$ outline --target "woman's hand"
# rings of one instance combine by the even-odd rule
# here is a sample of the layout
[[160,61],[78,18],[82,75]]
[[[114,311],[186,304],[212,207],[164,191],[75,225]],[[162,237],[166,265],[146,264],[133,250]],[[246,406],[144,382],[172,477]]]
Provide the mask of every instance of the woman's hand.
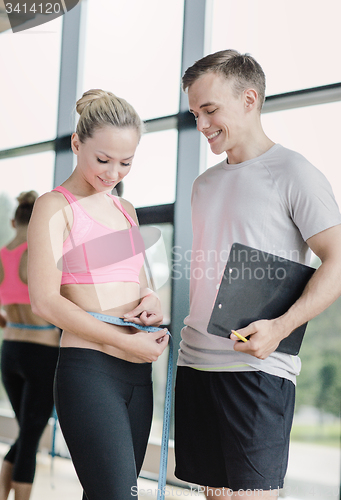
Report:
[[168,344],[169,340],[169,336],[167,333],[167,329],[163,329],[156,332],[149,332],[137,330],[135,334],[127,335],[124,336],[125,344],[122,349],[133,357],[132,362],[145,362],[150,363],[156,361],[163,352]]
[[160,300],[157,295],[153,291],[151,293],[143,297],[137,307],[128,313],[124,314],[123,318],[128,321],[133,322],[140,325],[152,326],[158,326],[162,323],[163,317]]

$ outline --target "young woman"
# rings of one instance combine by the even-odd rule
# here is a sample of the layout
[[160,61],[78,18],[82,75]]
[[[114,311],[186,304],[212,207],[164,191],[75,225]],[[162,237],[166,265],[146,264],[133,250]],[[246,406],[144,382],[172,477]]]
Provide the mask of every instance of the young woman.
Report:
[[5,247],[0,250],[0,302],[3,309],[0,315],[1,325],[4,329],[1,357],[1,370],[3,383],[19,424],[19,436],[4,458],[0,474],[0,500],[6,500],[12,488],[15,493],[15,500],[29,500],[35,473],[36,457],[39,441],[53,409],[53,380],[58,356],[59,330],[32,312],[28,291],[27,278],[27,230],[37,193],[32,191],[20,195],[17,199],[19,203],[12,224],[16,231],[14,239]]
[[63,329],[60,353],[55,382],[55,398],[60,425],[84,491],[83,498],[89,500],[119,500],[131,498],[143,460],[150,431],[152,408],[151,362],[156,360],[166,347],[168,340],[165,329],[150,333],[130,326],[116,326],[100,320],[89,313],[105,313],[107,322],[108,316],[121,318],[129,313],[136,324],[159,325],[163,319],[157,295],[147,288],[147,281],[143,266],[143,243],[137,229],[137,221],[134,209],[131,204],[110,194],[115,185],[129,173],[141,134],[142,122],[133,108],[124,100],[102,90],[89,90],[77,103],[77,111],[80,116],[76,131],[72,136],[72,149],[77,158],[77,165],[73,173],[61,186],[38,198],[29,228],[29,272],[30,292],[35,312]]

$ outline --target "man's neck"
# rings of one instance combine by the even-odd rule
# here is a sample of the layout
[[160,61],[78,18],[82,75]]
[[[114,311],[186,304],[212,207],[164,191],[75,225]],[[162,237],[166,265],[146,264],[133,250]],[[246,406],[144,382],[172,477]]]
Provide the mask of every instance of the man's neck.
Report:
[[269,150],[275,143],[267,137],[262,127],[259,122],[258,126],[254,127],[250,133],[246,133],[241,142],[230,150],[226,151],[228,158],[228,164],[236,164],[244,162],[255,158],[260,156]]
[[267,138],[267,141],[260,143],[249,144],[245,147],[241,146],[230,151],[227,151],[228,163],[231,164],[238,164],[258,157],[267,152],[275,143]]

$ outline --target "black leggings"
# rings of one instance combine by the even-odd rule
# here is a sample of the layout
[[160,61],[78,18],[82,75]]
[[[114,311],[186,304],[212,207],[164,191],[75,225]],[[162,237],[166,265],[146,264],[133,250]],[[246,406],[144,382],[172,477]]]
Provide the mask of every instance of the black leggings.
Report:
[[41,436],[52,413],[53,405],[53,382],[59,348],[28,342],[4,340],[2,345],[1,364],[2,380],[17,419],[19,427],[19,434],[17,439],[3,459],[13,464],[13,472],[12,479],[17,482],[33,483],[36,465],[36,454]]
[[153,401],[150,363],[137,364],[125,361],[95,350],[89,349],[68,347],[61,348],[55,380],[55,401],[61,428],[84,492],[83,499],[92,500],[125,500],[136,497],[137,477],[141,469],[147,445],[151,425]]

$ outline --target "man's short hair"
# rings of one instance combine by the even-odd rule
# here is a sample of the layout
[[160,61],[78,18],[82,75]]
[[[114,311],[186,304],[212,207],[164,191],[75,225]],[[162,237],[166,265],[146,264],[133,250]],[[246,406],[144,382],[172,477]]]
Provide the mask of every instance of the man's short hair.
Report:
[[259,99],[259,111],[262,107],[265,99],[265,75],[259,63],[249,54],[241,54],[235,50],[224,50],[209,55],[197,61],[190,67],[185,72],[182,79],[182,87],[184,92],[200,77],[209,72],[219,74],[232,81],[232,88],[236,95],[240,95],[245,90],[251,87],[257,91]]

